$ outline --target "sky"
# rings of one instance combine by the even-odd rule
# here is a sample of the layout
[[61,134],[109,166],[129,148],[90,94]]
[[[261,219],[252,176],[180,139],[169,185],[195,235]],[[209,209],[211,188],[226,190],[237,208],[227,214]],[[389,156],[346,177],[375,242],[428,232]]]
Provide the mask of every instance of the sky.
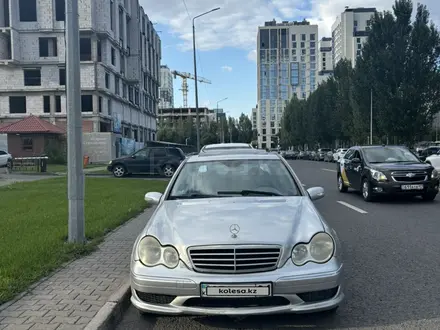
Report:
[[[194,74],[192,46],[192,17],[218,7],[220,9],[195,20],[197,57],[197,75],[210,80],[212,84],[198,83],[199,105],[216,109],[218,101],[228,98],[218,104],[229,116],[238,117],[242,113],[249,115],[257,103],[256,58],[256,42],[258,27],[264,25],[264,21],[301,20],[306,19],[319,26],[319,39],[331,36],[331,26],[335,19],[348,5],[352,8],[361,7],[375,7],[379,10],[391,10],[394,0],[353,0],[349,2],[341,0],[222,0],[139,0],[141,4],[158,32],[162,42],[162,54],[161,65],[167,65],[170,69]],[[431,20],[440,23],[440,7],[437,0],[419,1],[426,5],[431,13]],[[183,105],[183,96],[180,90],[182,81],[178,76],[174,81],[174,92],[175,108]],[[189,79],[188,105],[194,107],[194,81]]]

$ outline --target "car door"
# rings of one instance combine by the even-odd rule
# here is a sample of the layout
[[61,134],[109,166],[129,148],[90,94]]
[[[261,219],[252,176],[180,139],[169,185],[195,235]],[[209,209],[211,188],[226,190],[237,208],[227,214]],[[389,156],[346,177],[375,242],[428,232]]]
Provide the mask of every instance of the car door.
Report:
[[348,162],[346,169],[348,179],[352,188],[358,190],[360,189],[361,181],[361,177],[363,168],[363,164],[362,157],[359,150],[355,150],[349,157]]
[[149,166],[149,152],[150,152],[149,148],[145,148],[136,152],[128,159],[125,162],[129,172],[132,173],[148,173],[150,169]]
[[8,155],[5,151],[1,150],[0,151],[0,167],[3,166],[5,166],[7,163]]
[[165,148],[151,148],[149,156],[149,159],[150,173],[160,173],[162,168],[165,164],[166,159],[167,160],[168,156]]

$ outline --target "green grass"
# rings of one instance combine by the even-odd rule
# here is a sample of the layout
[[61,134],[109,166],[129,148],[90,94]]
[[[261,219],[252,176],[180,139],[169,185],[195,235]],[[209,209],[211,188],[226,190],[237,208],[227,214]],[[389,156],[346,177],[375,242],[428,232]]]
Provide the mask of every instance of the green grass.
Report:
[[[55,164],[48,164],[47,167],[47,172],[50,173],[59,173],[57,172],[66,173],[67,171],[67,165]],[[107,165],[103,164],[90,164],[85,167],[85,169],[100,167],[104,167]]]
[[104,235],[139,213],[145,209],[147,205],[143,198],[145,193],[149,191],[164,191],[167,182],[156,180],[115,180],[107,178],[86,178],[85,202],[86,226],[86,234],[89,244],[72,244],[66,243],[68,223],[67,181],[65,177],[31,182],[23,182],[0,188],[0,305],[26,289],[30,285],[59,267],[67,261],[88,253],[101,241]]

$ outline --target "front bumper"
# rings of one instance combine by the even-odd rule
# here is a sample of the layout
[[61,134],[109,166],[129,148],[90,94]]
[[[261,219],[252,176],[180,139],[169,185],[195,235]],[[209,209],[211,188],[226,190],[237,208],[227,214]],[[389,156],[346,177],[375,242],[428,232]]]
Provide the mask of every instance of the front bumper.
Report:
[[[289,259],[284,267],[270,272],[247,274],[215,274],[197,273],[189,269],[182,263],[175,269],[171,270],[161,266],[150,268],[143,266],[139,261],[131,263],[131,286],[132,294],[131,301],[136,308],[143,312],[177,315],[187,314],[192,315],[229,315],[233,316],[290,313],[299,313],[318,312],[328,310],[338,306],[344,300],[343,285],[343,265],[338,258],[334,257],[328,263],[319,265],[310,263],[297,268]],[[201,298],[201,283],[220,284],[272,283],[272,296],[257,298]]]
[[[371,182],[371,186],[374,194],[379,195],[421,195],[427,193],[439,193],[439,179],[432,179],[428,181],[404,182],[394,182],[396,181],[379,182],[372,180]],[[402,189],[402,185],[423,185],[423,189],[405,190]]]
[[108,165],[107,168],[108,171],[112,172],[113,170],[113,165]]

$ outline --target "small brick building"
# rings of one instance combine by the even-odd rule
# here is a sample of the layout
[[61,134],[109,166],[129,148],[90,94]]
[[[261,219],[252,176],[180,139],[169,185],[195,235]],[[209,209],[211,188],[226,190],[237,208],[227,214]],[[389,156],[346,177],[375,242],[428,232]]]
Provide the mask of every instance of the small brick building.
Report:
[[54,125],[36,116],[31,115],[23,119],[14,123],[4,124],[0,124],[0,134],[7,134],[8,148],[9,153],[14,157],[30,157],[39,156],[44,153],[46,142],[51,139],[58,137],[67,133],[64,129]]

